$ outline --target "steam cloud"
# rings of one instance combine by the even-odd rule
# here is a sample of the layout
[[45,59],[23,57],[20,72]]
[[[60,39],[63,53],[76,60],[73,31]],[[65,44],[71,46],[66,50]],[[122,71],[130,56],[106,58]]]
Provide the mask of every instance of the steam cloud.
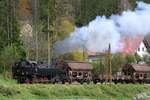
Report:
[[105,50],[108,48],[108,44],[111,43],[112,51],[113,52],[117,52],[123,46],[120,41],[125,36],[130,36],[145,35],[149,33],[150,33],[150,5],[143,2],[137,2],[137,6],[134,11],[130,11],[130,10],[122,12],[122,14],[121,15],[117,14],[118,15],[112,15],[111,17],[107,18],[104,16],[97,16],[95,20],[91,21],[87,26],[84,26],[80,28],[76,28],[74,32],[70,33],[72,34],[64,40],[63,41],[59,41],[56,43],[54,48],[58,55],[70,52],[76,51],[76,50],[85,48],[90,51],[100,52]]

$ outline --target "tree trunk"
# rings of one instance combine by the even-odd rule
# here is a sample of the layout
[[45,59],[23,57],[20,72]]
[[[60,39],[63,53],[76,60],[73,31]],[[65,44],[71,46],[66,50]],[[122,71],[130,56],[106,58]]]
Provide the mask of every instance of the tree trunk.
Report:
[[48,17],[47,21],[48,25],[48,38],[47,36],[48,40],[48,62],[49,66],[51,62],[51,58],[50,55],[51,57],[50,50],[50,24],[49,26],[50,21],[49,10],[49,3],[48,6]]

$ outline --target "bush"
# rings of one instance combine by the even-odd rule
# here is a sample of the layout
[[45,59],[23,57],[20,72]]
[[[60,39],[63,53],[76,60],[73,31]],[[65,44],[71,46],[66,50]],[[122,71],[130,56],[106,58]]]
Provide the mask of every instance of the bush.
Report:
[[112,73],[117,73],[115,72],[121,71],[122,66],[124,65],[126,60],[124,56],[122,54],[118,53],[117,53],[113,55],[112,60]]
[[5,47],[1,53],[0,58],[0,66],[1,64],[0,72],[7,71],[11,71],[11,67],[15,62],[21,58],[25,57],[25,54],[22,48],[22,47],[15,45],[17,44],[12,44],[12,46],[9,46]]
[[144,56],[143,60],[145,61],[143,62],[147,62],[145,63],[150,64],[150,56]]
[[87,57],[87,55],[85,53],[83,56],[83,52],[78,51],[74,51],[76,52],[68,53],[64,54],[59,57],[62,58],[65,60],[71,60],[80,61],[84,61]]
[[136,59],[134,55],[127,55],[126,58],[126,63],[135,63],[136,61]]
[[0,94],[2,94],[4,96],[12,96],[20,93],[20,91],[16,90],[12,87],[10,88],[11,87],[6,87],[2,85],[0,85]]
[[101,62],[93,62],[91,63],[93,67],[93,70],[92,71],[94,75],[103,74],[104,74],[105,71],[106,73],[105,69],[106,71],[105,65]]

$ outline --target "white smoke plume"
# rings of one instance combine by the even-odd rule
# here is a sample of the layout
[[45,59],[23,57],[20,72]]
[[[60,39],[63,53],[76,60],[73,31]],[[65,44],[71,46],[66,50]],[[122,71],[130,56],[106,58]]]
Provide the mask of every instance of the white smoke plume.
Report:
[[134,11],[130,11],[130,10],[122,12],[122,14],[120,14],[112,15],[111,17],[107,18],[104,16],[98,16],[86,26],[84,26],[80,28],[76,28],[74,32],[72,32],[70,36],[64,40],[56,43],[54,48],[56,53],[58,54],[62,54],[75,51],[79,49],[81,49],[85,48],[90,51],[101,52],[107,49],[108,48],[108,44],[111,43],[112,51],[112,52],[116,52],[122,47],[121,40],[124,36],[128,36],[145,35],[149,33],[150,33],[150,5],[143,2],[139,2],[138,1],[137,6]]

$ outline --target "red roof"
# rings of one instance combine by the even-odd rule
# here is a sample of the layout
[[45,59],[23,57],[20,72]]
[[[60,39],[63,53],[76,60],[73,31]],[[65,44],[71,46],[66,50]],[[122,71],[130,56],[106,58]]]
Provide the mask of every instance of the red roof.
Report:
[[124,37],[122,41],[123,46],[120,50],[120,52],[126,55],[131,54],[137,53],[136,52],[140,45],[143,40],[143,36],[137,36],[135,37]]

